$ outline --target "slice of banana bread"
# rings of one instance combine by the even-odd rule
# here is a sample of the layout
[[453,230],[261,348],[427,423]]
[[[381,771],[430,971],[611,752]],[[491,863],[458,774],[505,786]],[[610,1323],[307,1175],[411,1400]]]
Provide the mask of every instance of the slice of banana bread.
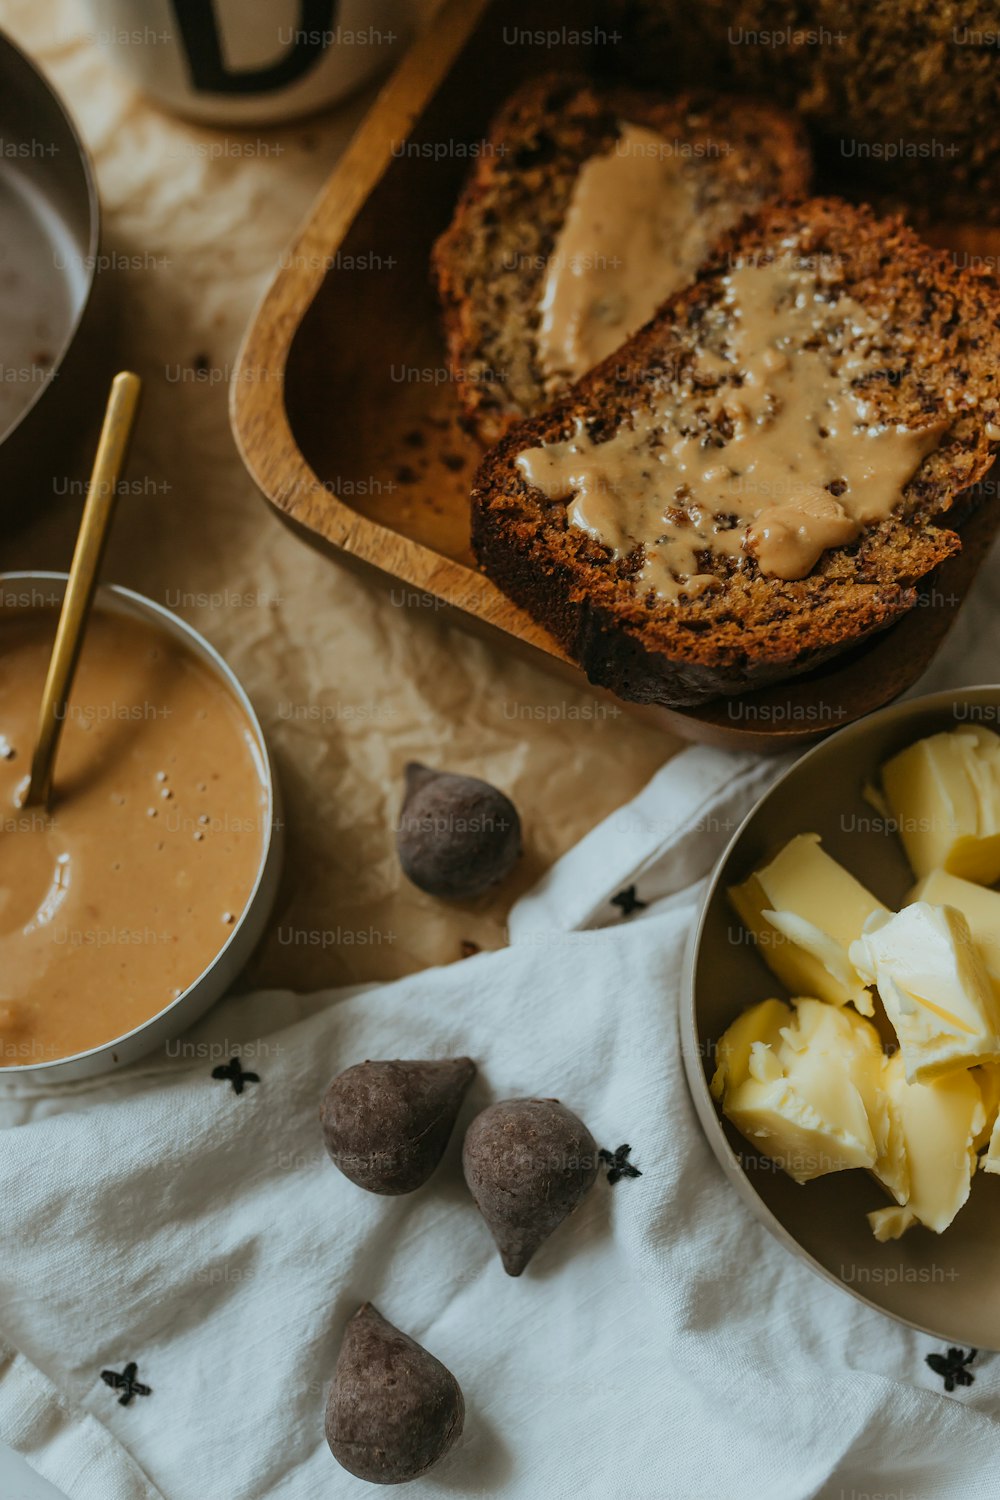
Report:
[[681,706],[754,688],[805,671],[893,622],[916,602],[916,582],[961,545],[957,534],[936,524],[989,467],[1000,440],[1000,286],[994,276],[956,269],[947,253],[931,250],[901,222],[834,199],[804,199],[766,207],[723,240],[691,286],[673,296],[631,341],[585,376],[550,410],[513,428],[483,460],[473,490],[472,545],[487,575],[550,631],[596,682],[628,699]]
[[458,204],[452,223],[434,247],[433,267],[444,311],[449,357],[466,425],[485,442],[495,442],[509,424],[541,409],[587,368],[586,340],[574,366],[560,360],[558,340],[546,339],[545,297],[591,296],[595,319],[605,318],[603,356],[643,324],[668,294],[686,283],[720,234],[768,199],[801,193],[808,187],[809,157],[800,126],[790,116],[767,104],[707,92],[670,98],[617,87],[606,89],[576,75],[547,75],[520,88],[497,117]]

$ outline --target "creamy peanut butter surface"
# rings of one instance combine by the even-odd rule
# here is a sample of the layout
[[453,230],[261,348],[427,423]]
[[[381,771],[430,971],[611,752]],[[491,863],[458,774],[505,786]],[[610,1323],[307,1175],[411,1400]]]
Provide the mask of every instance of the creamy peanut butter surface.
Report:
[[714,214],[697,214],[694,181],[678,142],[671,142],[651,130],[625,122],[610,152],[593,156],[582,165],[546,271],[541,298],[537,345],[541,367],[552,383],[576,378],[609,354],[646,321],[669,294],[685,284],[704,257],[720,227]]
[[223,682],[172,637],[136,619],[97,610],[91,617],[61,737],[50,812],[20,806],[33,749],[41,692],[55,630],[55,612],[39,610],[0,617],[0,1066],[35,1065],[110,1042],[157,1014],[194,981],[216,956],[245,907],[258,873],[266,827],[266,793],[250,724]]
[[880,421],[856,381],[884,363],[884,332],[878,319],[851,297],[827,295],[822,271],[786,256],[765,264],[738,265],[724,278],[725,298],[705,320],[704,340],[688,370],[603,442],[593,442],[582,418],[570,438],[523,451],[515,462],[526,480],[550,497],[568,501],[568,520],[623,557],[643,548],[636,589],[668,599],[689,598],[723,584],[708,560],[753,556],[762,574],[792,580],[807,576],[826,549],[852,541],[864,527],[890,517],[923,458],[937,446],[947,421],[911,428]]

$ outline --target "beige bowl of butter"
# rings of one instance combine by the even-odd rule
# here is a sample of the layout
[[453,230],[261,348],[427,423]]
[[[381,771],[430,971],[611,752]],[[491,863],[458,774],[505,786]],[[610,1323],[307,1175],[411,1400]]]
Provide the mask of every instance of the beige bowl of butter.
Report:
[[[892,706],[842,730],[799,759],[762,798],[737,831],[713,873],[689,951],[681,1024],[683,1058],[696,1109],[716,1157],[741,1198],[778,1239],[822,1276],[893,1318],[953,1343],[1000,1349],[1000,1290],[995,1271],[1000,1232],[1000,1177],[977,1171],[966,1206],[941,1235],[918,1224],[898,1239],[876,1240],[867,1216],[887,1207],[887,1194],[867,1171],[843,1170],[798,1183],[722,1117],[710,1091],[719,1039],[749,1006],[771,998],[787,999],[791,993],[762,958],[753,937],[734,909],[730,896],[801,834],[819,834],[823,849],[891,911],[913,899],[914,875],[892,816],[872,804],[870,792],[886,762],[924,737],[973,726],[1000,732],[1000,686],[983,686],[941,693]],[[830,888],[831,910],[843,893]]]
[[45,811],[19,805],[32,751],[40,692],[65,584],[64,574],[0,574],[0,998],[0,1085],[21,1079],[70,1081],[106,1071],[152,1053],[197,1020],[236,978],[263,931],[276,895],[281,853],[278,793],[264,735],[247,695],[228,666],[203,637],[161,605],[121,587],[99,589],[62,727],[51,807]]

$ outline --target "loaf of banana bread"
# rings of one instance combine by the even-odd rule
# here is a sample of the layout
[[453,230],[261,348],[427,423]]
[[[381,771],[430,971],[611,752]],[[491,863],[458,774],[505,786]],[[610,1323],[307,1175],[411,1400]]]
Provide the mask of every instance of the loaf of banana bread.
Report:
[[1000,12],[991,0],[771,0],[608,0],[607,26],[619,39],[619,59],[634,79],[661,88],[679,88],[709,80],[719,88],[759,92],[802,115],[814,132],[824,183],[838,182],[841,191],[878,193],[906,205],[910,216],[1000,223]]

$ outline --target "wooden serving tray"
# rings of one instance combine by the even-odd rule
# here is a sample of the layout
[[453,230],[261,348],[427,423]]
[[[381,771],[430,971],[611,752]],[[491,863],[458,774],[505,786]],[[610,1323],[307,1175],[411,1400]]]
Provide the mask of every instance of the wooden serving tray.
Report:
[[[600,24],[599,0],[568,0],[546,7],[546,31],[559,33],[560,43],[518,45],[512,37],[538,28],[538,6],[511,0],[448,0],[381,93],[276,273],[245,338],[230,392],[233,430],[247,468],[271,504],[306,540],[352,563],[378,568],[390,579],[398,603],[435,596],[464,624],[582,684],[584,675],[551,638],[477,570],[469,545],[469,488],[480,450],[460,429],[429,272],[431,244],[448,222],[474,149],[501,100],[531,74],[562,67],[598,71],[609,50],[591,41]],[[683,738],[749,749],[778,751],[811,741],[893,699],[918,677],[945,636],[996,530],[1000,506],[985,500],[963,527],[964,549],[928,580],[923,601],[902,622],[824,669],[775,687],[685,711],[625,705]],[[977,255],[1000,251],[1000,232],[963,227],[934,234],[938,241]]]

